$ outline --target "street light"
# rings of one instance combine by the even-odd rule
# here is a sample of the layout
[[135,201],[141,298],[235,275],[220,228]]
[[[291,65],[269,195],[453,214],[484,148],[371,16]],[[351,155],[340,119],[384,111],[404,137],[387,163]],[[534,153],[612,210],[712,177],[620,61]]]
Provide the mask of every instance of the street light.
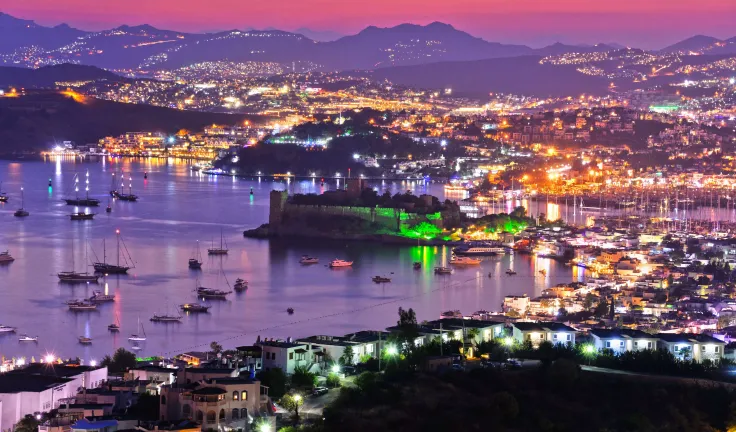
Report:
[[394,345],[388,345],[386,349],[386,354],[390,356],[394,356],[398,354],[398,350],[396,346]]
[[55,358],[56,357],[52,354],[47,354],[44,358],[45,363],[46,363],[50,364],[54,362]]
[[294,399],[297,403],[301,401],[302,400],[302,396],[299,394],[295,394],[293,397]]
[[336,374],[340,372],[341,369],[339,365],[337,364],[336,364],[332,366],[331,371]]
[[584,348],[584,352],[587,354],[593,354],[595,350],[594,346],[592,345],[586,345]]
[[506,346],[510,346],[513,345],[513,338],[511,337],[506,337],[503,342]]

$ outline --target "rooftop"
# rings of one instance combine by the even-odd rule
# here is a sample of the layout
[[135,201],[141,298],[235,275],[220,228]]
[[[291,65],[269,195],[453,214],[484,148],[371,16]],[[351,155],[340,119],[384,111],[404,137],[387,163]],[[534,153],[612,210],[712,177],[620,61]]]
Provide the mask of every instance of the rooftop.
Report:
[[73,381],[70,379],[52,376],[27,374],[15,372],[0,374],[0,393],[4,393],[8,394],[24,392],[39,392]]
[[639,339],[648,338],[653,339],[657,337],[657,336],[646,333],[642,331],[629,329],[591,329],[589,333],[598,337],[606,339],[612,338],[629,339]]

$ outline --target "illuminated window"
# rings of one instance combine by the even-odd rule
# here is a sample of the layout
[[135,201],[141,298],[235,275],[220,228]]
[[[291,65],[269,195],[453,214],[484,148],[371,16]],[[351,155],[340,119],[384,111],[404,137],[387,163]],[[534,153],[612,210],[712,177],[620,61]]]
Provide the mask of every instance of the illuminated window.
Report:
[[246,401],[247,399],[247,391],[242,391],[241,394],[241,399],[242,401]]
[[239,392],[237,391],[233,391],[232,396],[232,400],[234,401],[238,401],[239,399]]

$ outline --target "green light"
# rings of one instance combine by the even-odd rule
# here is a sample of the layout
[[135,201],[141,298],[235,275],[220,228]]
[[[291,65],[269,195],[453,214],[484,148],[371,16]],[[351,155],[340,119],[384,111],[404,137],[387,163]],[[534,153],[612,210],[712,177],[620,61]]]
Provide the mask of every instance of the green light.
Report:
[[388,345],[386,349],[386,354],[390,356],[394,356],[398,354],[398,350],[396,346],[394,345]]
[[584,348],[584,352],[587,354],[593,354],[595,351],[595,347],[592,345],[586,345]]
[[512,337],[507,337],[505,338],[504,339],[504,343],[506,346],[510,346],[514,344],[513,343],[514,341]]

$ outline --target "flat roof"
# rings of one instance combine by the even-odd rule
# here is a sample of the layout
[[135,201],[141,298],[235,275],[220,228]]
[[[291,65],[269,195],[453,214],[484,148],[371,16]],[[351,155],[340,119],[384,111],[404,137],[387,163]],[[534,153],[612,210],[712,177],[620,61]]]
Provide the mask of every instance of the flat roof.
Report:
[[29,363],[26,367],[9,372],[7,374],[29,374],[62,377],[70,377],[79,375],[85,372],[100,369],[100,367],[82,366],[71,366],[55,364],[37,363]]
[[41,392],[54,387],[73,381],[72,379],[52,376],[17,373],[0,374],[0,393],[10,394],[24,392]]

